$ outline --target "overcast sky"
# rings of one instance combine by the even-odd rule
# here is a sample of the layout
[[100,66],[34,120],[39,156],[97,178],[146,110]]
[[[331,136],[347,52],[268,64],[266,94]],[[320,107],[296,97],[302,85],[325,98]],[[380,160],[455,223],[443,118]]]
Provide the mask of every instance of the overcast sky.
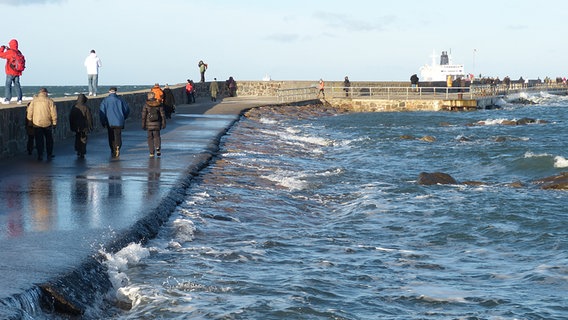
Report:
[[518,0],[437,1],[317,0],[162,0],[0,0],[0,11],[4,18],[0,42],[6,44],[13,38],[17,39],[27,60],[27,67],[21,79],[22,85],[81,85],[86,83],[86,72],[83,63],[90,50],[95,48],[103,64],[99,78],[99,85],[116,85],[166,83],[183,83],[188,78],[199,80],[198,61],[203,60],[210,66],[205,78],[223,80],[231,76],[237,80],[261,80],[266,74],[275,80],[342,80],[347,74],[352,81],[365,80],[406,80],[423,65],[431,62],[432,52],[451,51],[454,62],[465,65],[466,72],[487,76],[536,78],[568,76],[568,42],[565,38],[568,1],[556,0],[541,2]]

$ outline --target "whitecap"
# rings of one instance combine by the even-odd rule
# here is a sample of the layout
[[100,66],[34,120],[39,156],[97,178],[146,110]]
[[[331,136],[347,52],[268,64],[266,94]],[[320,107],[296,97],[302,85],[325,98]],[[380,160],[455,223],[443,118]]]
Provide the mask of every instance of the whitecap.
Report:
[[568,167],[568,160],[565,158],[561,156],[557,156],[555,157],[554,158],[554,167],[557,168],[564,168]]
[[128,267],[139,263],[143,259],[150,255],[149,249],[145,248],[141,245],[137,243],[132,243],[112,255],[103,251],[101,253],[105,256],[106,260],[102,263],[107,267],[107,272],[114,288],[119,288],[127,285],[129,281],[128,276],[124,273],[128,268]]
[[194,223],[190,220],[178,218],[173,221],[173,230],[175,241],[181,243],[193,241],[196,229]]

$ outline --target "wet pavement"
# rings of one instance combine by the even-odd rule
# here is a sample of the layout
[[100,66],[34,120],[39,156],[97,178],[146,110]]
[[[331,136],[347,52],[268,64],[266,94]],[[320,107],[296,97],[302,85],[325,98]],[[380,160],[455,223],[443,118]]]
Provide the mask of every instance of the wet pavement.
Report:
[[216,148],[218,139],[239,117],[242,110],[252,107],[277,103],[274,97],[226,98],[216,103],[208,102],[177,106],[177,112],[162,131],[162,157],[150,158],[146,140],[146,132],[140,128],[140,120],[130,118],[123,133],[123,145],[119,159],[111,158],[106,131],[89,134],[86,159],[78,159],[73,149],[73,138],[62,141],[56,141],[54,151],[55,159],[38,161],[35,155],[23,155],[0,162],[0,270],[0,300],[26,291],[38,284],[51,280],[81,264],[84,259],[96,252],[115,235],[132,227],[140,219],[153,213],[158,207],[163,199],[183,176],[188,174],[188,168],[207,161]]

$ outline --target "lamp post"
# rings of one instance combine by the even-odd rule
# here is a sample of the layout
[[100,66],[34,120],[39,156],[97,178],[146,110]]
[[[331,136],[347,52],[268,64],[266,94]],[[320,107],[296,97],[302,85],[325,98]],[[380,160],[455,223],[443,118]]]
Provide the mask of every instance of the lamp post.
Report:
[[473,64],[472,69],[473,71],[472,73],[475,77],[475,58],[477,50],[477,49],[474,48],[473,51]]

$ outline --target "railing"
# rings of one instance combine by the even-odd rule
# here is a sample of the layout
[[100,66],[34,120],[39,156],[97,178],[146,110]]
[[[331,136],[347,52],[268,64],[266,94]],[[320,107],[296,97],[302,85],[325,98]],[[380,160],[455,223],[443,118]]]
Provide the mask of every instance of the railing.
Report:
[[[503,96],[514,93],[521,92],[537,92],[541,91],[556,92],[566,92],[567,86],[563,84],[549,83],[547,84],[538,84],[528,87],[524,84],[475,85],[468,87],[365,87],[354,86],[348,87],[331,86],[325,89],[325,98],[366,99],[406,100],[439,99],[450,100],[473,99],[485,98]],[[283,89],[277,90],[277,97],[279,102],[289,102],[318,99],[318,90],[316,86],[303,88]]]
[[300,88],[285,89],[281,89],[277,90],[277,96],[278,102],[290,102],[303,101],[317,99],[317,95],[318,89],[314,86],[310,87]]

